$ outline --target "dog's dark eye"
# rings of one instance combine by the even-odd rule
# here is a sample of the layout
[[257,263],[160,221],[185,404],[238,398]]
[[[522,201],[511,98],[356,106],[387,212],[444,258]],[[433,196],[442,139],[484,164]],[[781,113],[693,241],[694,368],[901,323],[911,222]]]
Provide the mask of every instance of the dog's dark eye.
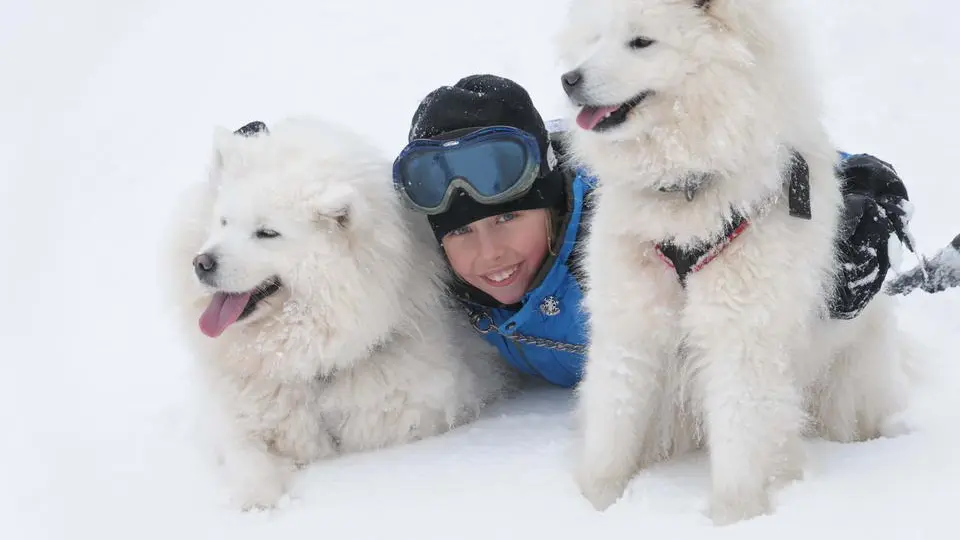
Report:
[[227,224],[227,220],[224,218],[220,218],[220,225],[222,226],[226,226]]
[[270,229],[262,228],[257,230],[255,234],[258,239],[262,239],[273,238],[279,237],[280,235],[277,231]]
[[635,49],[640,49],[648,47],[653,44],[654,44],[654,40],[649,39],[644,37],[637,37],[628,43],[628,47]]

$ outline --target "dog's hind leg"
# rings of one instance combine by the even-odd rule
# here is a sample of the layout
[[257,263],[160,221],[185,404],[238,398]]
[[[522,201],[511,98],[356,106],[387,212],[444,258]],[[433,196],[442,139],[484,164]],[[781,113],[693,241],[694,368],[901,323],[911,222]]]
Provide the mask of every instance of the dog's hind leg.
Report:
[[906,427],[896,422],[895,415],[905,408],[907,399],[908,377],[904,369],[904,348],[899,340],[899,331],[890,308],[891,299],[878,295],[867,308],[853,321],[831,321],[837,326],[832,329],[837,339],[845,341],[837,352],[830,370],[825,375],[817,397],[816,422],[821,436],[826,439],[841,442],[863,441],[883,436],[893,436],[903,432]]

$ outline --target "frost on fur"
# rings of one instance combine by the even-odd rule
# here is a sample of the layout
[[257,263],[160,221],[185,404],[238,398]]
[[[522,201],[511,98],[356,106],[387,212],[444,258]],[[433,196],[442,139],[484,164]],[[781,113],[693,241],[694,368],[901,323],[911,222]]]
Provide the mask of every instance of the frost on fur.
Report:
[[[710,516],[721,525],[772,511],[771,492],[803,475],[802,434],[812,431],[835,440],[860,441],[881,435],[887,419],[904,406],[905,388],[896,327],[888,303],[875,301],[854,321],[837,321],[826,318],[826,300],[835,278],[838,220],[842,199],[833,167],[835,152],[820,122],[820,104],[804,61],[775,2],[767,0],[713,0],[698,8],[693,0],[575,0],[559,43],[568,70],[560,81],[571,105],[569,147],[573,160],[598,177],[595,211],[585,252],[587,287],[585,302],[594,328],[577,407],[582,439],[576,477],[584,495],[598,510],[613,504],[638,469],[704,443],[709,450],[712,479]],[[734,212],[746,217],[751,225],[681,288],[674,271],[658,258],[655,244],[666,241],[683,247],[715,241]],[[785,174],[795,150],[809,167],[811,220],[789,215]]]
[[190,193],[177,224],[170,275],[186,336],[202,367],[209,396],[220,413],[222,454],[241,508],[270,507],[289,489],[292,472],[310,463],[348,452],[366,451],[437,435],[474,418],[504,388],[505,380],[492,350],[476,336],[464,334],[442,288],[445,269],[424,219],[406,212],[392,192],[388,162],[359,136],[317,119],[299,118],[282,121],[250,137],[222,130],[216,134],[208,181]]

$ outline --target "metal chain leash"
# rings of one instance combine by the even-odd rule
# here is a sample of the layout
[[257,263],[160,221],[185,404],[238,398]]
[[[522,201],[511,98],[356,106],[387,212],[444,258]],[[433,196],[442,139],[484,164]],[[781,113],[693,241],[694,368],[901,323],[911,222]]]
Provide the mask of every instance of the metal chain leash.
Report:
[[[471,323],[475,330],[484,335],[493,332],[507,339],[517,342],[569,353],[582,355],[586,353],[587,347],[583,345],[565,343],[543,338],[526,336],[518,333],[508,334],[501,333],[490,317],[485,313],[477,311],[469,314]],[[483,320],[487,321],[486,326],[480,326]]]

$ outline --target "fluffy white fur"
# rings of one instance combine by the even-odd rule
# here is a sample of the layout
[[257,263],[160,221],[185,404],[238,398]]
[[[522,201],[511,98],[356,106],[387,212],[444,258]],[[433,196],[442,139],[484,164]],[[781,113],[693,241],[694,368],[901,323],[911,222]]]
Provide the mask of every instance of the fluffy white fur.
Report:
[[[570,142],[574,158],[597,175],[596,209],[584,255],[589,287],[584,298],[593,328],[584,379],[578,390],[582,443],[576,477],[583,494],[599,510],[617,501],[636,470],[704,443],[709,450],[712,479],[710,515],[718,525],[770,512],[773,488],[803,475],[802,436],[815,433],[834,441],[860,441],[886,434],[892,415],[905,407],[906,391],[898,332],[888,299],[880,294],[856,320],[844,322],[827,318],[825,300],[834,282],[835,242],[842,199],[834,172],[835,152],[820,122],[820,107],[810,78],[774,0],[714,0],[703,10],[692,0],[574,0],[560,43],[568,68],[582,71],[577,104],[613,105],[625,102],[647,89],[654,91],[619,126],[600,133],[573,127]],[[685,290],[673,270],[656,256],[654,243],[669,239],[688,245],[717,236],[732,207],[751,218],[753,224],[709,265],[689,276]],[[810,166],[812,221],[789,216],[784,178],[790,147],[799,151]],[[654,188],[673,184],[693,170],[715,175],[691,203],[680,193],[663,193]],[[627,44],[637,36],[655,40],[649,47],[631,48]]]
[[[233,481],[237,503],[244,509],[273,506],[288,489],[294,470],[316,460],[347,453],[375,449],[440,434],[475,417],[481,407],[504,389],[505,377],[495,353],[463,323],[467,318],[447,305],[443,283],[445,267],[425,220],[404,210],[392,189],[389,162],[357,135],[318,119],[296,118],[269,126],[269,133],[246,138],[221,129],[217,134],[209,182],[198,186],[186,197],[178,227],[172,272],[186,334],[208,378],[208,394],[220,415],[215,426],[223,433],[223,460]],[[215,339],[202,334],[197,324],[214,291],[247,291],[276,276],[282,284],[280,291],[259,303],[252,315],[233,324]],[[214,254],[219,261],[213,286],[199,283],[190,262],[200,252]],[[279,233],[278,237],[258,238],[256,232],[265,228]]]

